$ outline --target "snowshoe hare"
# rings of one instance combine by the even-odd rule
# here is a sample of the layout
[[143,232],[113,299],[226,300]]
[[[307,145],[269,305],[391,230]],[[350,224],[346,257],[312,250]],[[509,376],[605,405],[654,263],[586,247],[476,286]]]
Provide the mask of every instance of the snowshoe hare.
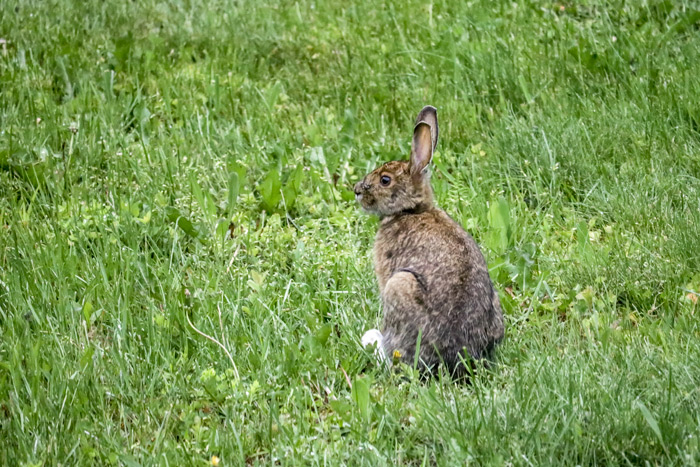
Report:
[[383,306],[383,322],[381,332],[373,328],[363,336],[363,345],[377,343],[379,353],[389,359],[398,359],[412,366],[418,346],[419,367],[424,372],[433,372],[442,362],[454,377],[466,374],[465,363],[488,357],[494,347],[504,337],[504,324],[499,299],[488,273],[486,262],[476,242],[461,226],[434,204],[429,167],[438,139],[437,110],[427,105],[416,117],[410,160],[388,162],[367,175],[354,186],[355,198],[365,211],[379,216],[381,221],[374,244],[374,264]]

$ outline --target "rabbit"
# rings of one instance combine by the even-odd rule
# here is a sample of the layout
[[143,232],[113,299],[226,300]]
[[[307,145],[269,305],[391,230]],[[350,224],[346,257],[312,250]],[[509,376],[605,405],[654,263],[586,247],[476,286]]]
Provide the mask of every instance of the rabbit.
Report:
[[474,239],[456,222],[434,203],[429,167],[438,139],[438,121],[436,107],[426,106],[418,114],[414,128],[410,160],[388,162],[370,173],[353,186],[356,200],[365,212],[379,216],[380,222],[374,245],[374,265],[383,307],[382,331],[372,329],[363,336],[362,345],[377,344],[377,351],[385,361],[399,360],[410,365],[414,362],[417,344],[421,373],[433,373],[442,362],[453,376],[464,376],[468,370],[463,363],[470,365],[476,360],[487,359],[504,335],[504,323],[500,302],[489,275],[485,259]]

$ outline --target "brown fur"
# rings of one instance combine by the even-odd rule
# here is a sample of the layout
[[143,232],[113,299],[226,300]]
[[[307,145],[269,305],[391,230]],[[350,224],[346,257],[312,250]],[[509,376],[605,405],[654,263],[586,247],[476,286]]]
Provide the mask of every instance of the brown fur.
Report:
[[[391,359],[397,350],[403,361],[412,365],[420,333],[419,359],[426,370],[434,370],[440,362],[444,363],[452,374],[464,375],[463,360],[486,358],[505,333],[500,303],[489,276],[485,259],[472,237],[443,211],[434,205],[433,194],[427,167],[438,139],[437,112],[428,105],[419,115],[414,134],[411,160],[388,162],[372,172],[355,185],[356,199],[365,210],[379,216],[381,220],[374,247],[375,268],[384,310],[382,330],[384,352]],[[382,176],[390,176],[390,183],[382,184]]]

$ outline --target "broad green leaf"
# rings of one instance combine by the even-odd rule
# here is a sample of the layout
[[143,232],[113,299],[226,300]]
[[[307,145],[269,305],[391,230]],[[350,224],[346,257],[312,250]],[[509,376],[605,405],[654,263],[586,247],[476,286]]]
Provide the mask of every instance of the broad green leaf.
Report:
[[209,194],[202,190],[200,185],[194,173],[190,172],[189,179],[190,185],[192,192],[204,215],[211,219],[212,217],[216,215],[216,208],[214,204],[213,200]]
[[229,215],[231,215],[233,208],[236,204],[239,193],[239,175],[235,172],[231,172],[229,176],[229,186],[227,207]]
[[355,200],[355,193],[351,190],[343,188],[342,187],[340,192],[342,199],[347,202],[351,202]]
[[253,281],[256,286],[256,290],[260,290],[263,286],[265,283],[265,278],[267,274],[268,273],[262,273],[262,274],[255,270],[251,270],[250,273]]
[[352,419],[351,418],[350,414],[352,410],[352,406],[347,402],[343,400],[330,400],[329,404],[332,410],[342,418],[346,420]]
[[196,178],[196,175],[192,172],[190,172],[189,177],[189,181],[192,192],[193,195],[198,202],[202,201],[202,192],[198,182]]
[[281,199],[281,183],[279,173],[274,169],[272,169],[262,182],[259,189],[262,199],[263,208],[269,212],[274,212],[277,208]]
[[227,169],[229,173],[236,173],[238,177],[238,184],[239,194],[245,191],[245,182],[247,174],[247,170],[245,166],[238,162],[234,160],[230,160],[227,164]]
[[507,202],[504,198],[500,198],[492,203],[489,209],[488,217],[490,229],[490,234],[488,237],[488,246],[498,252],[502,252],[506,250],[510,244],[511,234],[511,228],[510,209]]
[[656,419],[643,402],[637,400],[636,404],[648,424],[659,440],[661,444],[665,448],[663,437],[657,421]]
[[82,309],[85,320],[88,324],[89,324],[92,313],[94,308],[90,301],[86,301],[83,305]]
[[295,203],[298,193],[300,192],[301,184],[303,177],[303,165],[299,165],[292,172],[287,179],[287,180],[282,191],[284,196],[284,202],[287,210],[291,210]]
[[315,335],[315,339],[322,345],[325,345],[328,340],[332,330],[332,324],[326,324],[319,328]]
[[166,215],[169,220],[174,223],[184,232],[189,236],[196,239],[199,235],[199,233],[190,220],[186,217],[181,214],[180,211],[173,207],[166,207]]
[[360,414],[365,421],[369,421],[370,411],[370,379],[368,376],[362,377],[359,376],[355,378],[352,387],[352,397],[358,409]]

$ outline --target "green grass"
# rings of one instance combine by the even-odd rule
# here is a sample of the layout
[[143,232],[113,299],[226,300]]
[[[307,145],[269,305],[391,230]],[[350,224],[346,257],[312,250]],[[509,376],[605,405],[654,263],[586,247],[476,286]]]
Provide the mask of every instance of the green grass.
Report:
[[[478,465],[698,465],[700,453],[700,267],[700,6],[690,1],[477,2],[427,1],[350,2],[154,1],[1,0],[0,9],[0,165],[0,465],[115,464],[205,465],[216,454],[223,464],[451,464],[464,461]],[[433,176],[437,201],[475,236],[485,252],[504,306],[508,331],[494,367],[464,386],[439,378],[423,383],[409,368],[399,374],[382,371],[358,345],[362,332],[379,324],[381,309],[371,262],[371,243],[378,222],[359,213],[347,188],[381,161],[407,157],[413,117],[425,103],[438,106],[442,133]],[[194,332],[187,320],[230,350],[234,367],[222,348]]]

